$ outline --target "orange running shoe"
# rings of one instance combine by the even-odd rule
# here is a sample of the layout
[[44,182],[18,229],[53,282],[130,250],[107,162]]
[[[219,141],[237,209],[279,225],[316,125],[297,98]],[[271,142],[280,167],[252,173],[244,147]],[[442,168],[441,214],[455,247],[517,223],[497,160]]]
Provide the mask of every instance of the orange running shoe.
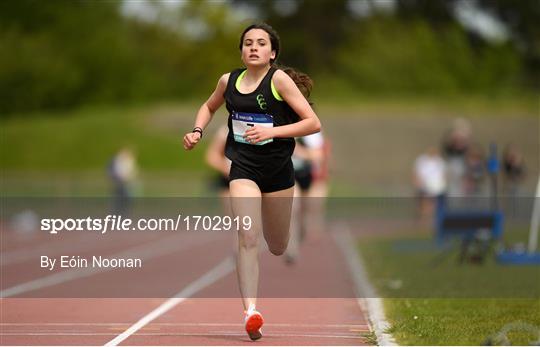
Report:
[[264,322],[262,315],[256,310],[253,310],[245,314],[245,328],[251,340],[255,341],[262,337],[262,332],[261,328]]

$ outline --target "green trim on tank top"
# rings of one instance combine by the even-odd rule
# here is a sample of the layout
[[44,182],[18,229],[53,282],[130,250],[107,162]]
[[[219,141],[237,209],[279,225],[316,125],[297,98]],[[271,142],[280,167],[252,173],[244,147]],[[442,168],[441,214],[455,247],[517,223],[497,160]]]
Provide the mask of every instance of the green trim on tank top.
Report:
[[[271,90],[274,97],[279,101],[283,101],[283,99],[275,87],[275,86],[272,80],[271,83]],[[247,69],[243,71],[242,71],[238,77],[235,83],[235,86],[238,91],[240,91],[239,87],[240,85],[241,80],[243,79],[247,71]]]
[[271,83],[271,90],[274,97],[279,101],[283,101],[283,99],[275,87],[275,86],[272,80]]
[[238,76],[236,81],[235,86],[238,91],[240,91],[239,87],[240,85],[240,83],[247,71],[247,69],[243,71],[242,71],[239,76]]

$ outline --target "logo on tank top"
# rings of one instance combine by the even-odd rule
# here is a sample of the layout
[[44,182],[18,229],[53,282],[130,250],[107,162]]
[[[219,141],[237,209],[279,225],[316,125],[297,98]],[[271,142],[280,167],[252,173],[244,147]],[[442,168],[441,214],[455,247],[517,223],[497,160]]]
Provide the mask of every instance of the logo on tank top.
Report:
[[266,110],[267,106],[266,102],[262,93],[259,93],[256,97],[256,99],[261,110]]

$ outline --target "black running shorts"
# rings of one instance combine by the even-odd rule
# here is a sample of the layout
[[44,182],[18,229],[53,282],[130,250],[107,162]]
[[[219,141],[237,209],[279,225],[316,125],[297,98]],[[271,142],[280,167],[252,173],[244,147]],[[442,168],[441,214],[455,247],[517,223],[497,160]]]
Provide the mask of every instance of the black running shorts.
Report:
[[311,169],[311,165],[307,165],[301,169],[296,170],[295,173],[295,179],[299,186],[302,191],[306,191],[310,188],[313,181],[313,177]]
[[294,186],[295,182],[294,168],[292,162],[290,159],[277,166],[270,161],[257,167],[245,165],[240,165],[233,161],[231,167],[229,176],[231,181],[238,179],[248,179],[254,181],[258,186],[262,193],[268,193],[283,190]]

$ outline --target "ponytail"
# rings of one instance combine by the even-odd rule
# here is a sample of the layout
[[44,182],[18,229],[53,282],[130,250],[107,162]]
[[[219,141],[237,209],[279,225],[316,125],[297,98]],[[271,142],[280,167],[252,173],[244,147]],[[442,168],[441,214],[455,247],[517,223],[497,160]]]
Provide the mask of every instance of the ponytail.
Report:
[[306,99],[309,99],[313,86],[313,82],[311,78],[306,74],[295,69],[291,67],[283,66],[275,66],[280,69],[289,75]]

